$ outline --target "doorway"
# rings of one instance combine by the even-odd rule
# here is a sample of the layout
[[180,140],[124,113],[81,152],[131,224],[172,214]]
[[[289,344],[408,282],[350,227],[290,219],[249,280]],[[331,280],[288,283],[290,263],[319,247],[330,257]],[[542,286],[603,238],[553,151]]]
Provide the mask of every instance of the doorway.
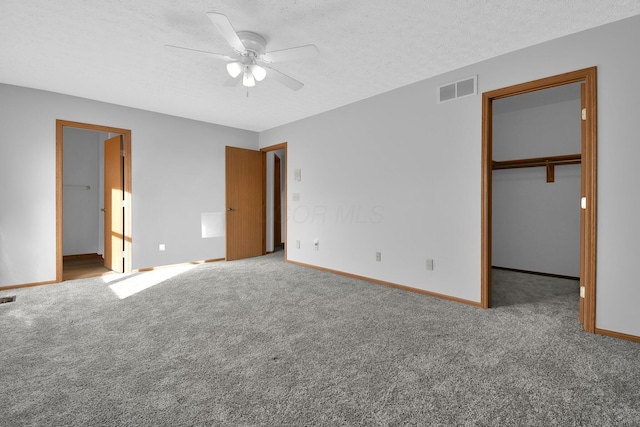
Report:
[[[284,215],[282,220],[284,240],[286,242],[286,187],[287,143],[285,142],[258,151],[227,146],[225,150],[225,185],[226,213],[225,218],[226,252],[225,259],[228,261],[264,255],[272,250],[267,251],[267,240],[271,239],[269,246],[273,245],[273,235],[275,226],[273,218],[274,181],[273,166],[275,152],[279,152],[284,159],[282,168],[281,185],[284,189],[281,201],[285,199],[285,206],[281,206],[281,211]],[[267,156],[271,159],[271,167],[268,167]],[[284,247],[284,255],[286,260],[286,243]],[[272,185],[267,185],[268,180]]]
[[[483,93],[482,167],[481,260],[481,306],[485,308],[491,307],[492,230],[492,174],[495,164],[493,157],[493,101],[500,99],[574,83],[584,83],[581,95],[582,118],[581,133],[581,182],[580,267],[580,295],[575,296],[580,299],[580,320],[586,332],[595,332],[595,300],[596,282],[595,272],[596,250],[596,166],[597,117],[596,86],[596,67],[593,67]],[[553,173],[553,166],[547,160],[546,165],[549,173]]]
[[[72,185],[75,190],[89,190],[90,186],[79,183],[63,183],[64,170],[63,168],[65,129],[81,130],[94,132],[115,134],[115,137],[105,141],[104,185],[104,198],[100,202],[104,216],[104,244],[105,248],[103,252],[105,260],[103,270],[130,273],[132,268],[131,257],[132,242],[131,237],[131,134],[130,130],[76,122],[57,120],[56,125],[56,282],[64,281],[64,259],[64,232],[63,197],[65,186],[68,191]],[[86,269],[96,267],[96,257],[68,257],[74,267],[80,267],[83,275],[87,275]]]
[[286,255],[287,218],[287,162],[288,158],[287,147],[287,141],[279,144],[268,147],[262,148],[261,151],[266,153],[268,166],[266,167],[267,175],[266,198],[266,208],[265,222],[267,225],[265,232],[268,248],[266,253],[275,252],[281,249],[284,251],[284,259],[287,259]]

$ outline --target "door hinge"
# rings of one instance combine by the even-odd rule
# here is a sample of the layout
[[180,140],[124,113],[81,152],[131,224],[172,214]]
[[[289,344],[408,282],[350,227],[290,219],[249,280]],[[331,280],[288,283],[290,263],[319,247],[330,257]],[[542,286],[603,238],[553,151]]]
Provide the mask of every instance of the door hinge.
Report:
[[587,205],[587,201],[586,197],[582,197],[581,199],[580,206],[581,204],[581,209],[586,209]]
[[587,109],[585,108],[584,107],[581,111],[581,119],[584,121],[586,121],[587,115]]
[[126,251],[122,251],[122,258],[125,259],[126,257]]
[[122,202],[122,207],[125,208],[127,207],[127,203],[125,199],[123,199]]
[[585,288],[584,286],[580,286],[580,296],[581,298],[585,298]]
[[123,148],[121,151],[121,157],[125,157],[125,151]]

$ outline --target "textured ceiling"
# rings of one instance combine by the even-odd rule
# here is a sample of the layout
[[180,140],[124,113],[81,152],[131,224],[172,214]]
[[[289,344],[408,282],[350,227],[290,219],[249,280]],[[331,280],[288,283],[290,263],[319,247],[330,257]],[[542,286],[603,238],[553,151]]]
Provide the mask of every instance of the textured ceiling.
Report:
[[[640,14],[640,1],[566,0],[505,1],[467,0],[291,0],[271,1],[249,0],[0,0],[0,83],[31,87],[255,131],[261,131],[341,106],[473,63],[548,40],[634,15]],[[291,63],[273,64],[275,68],[306,84],[296,93],[268,78],[249,91],[249,98],[244,88],[222,86],[227,77],[224,63],[207,55],[167,48],[165,43],[226,54],[234,53],[204,13],[211,11],[226,14],[237,31],[247,30],[256,32],[267,38],[267,51],[313,43],[321,50],[318,57]]]

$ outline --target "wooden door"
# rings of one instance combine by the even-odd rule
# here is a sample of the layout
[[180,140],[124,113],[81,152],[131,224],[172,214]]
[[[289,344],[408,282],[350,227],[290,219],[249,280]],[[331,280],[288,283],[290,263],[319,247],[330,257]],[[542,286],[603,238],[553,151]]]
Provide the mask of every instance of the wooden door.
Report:
[[104,266],[107,268],[117,272],[124,272],[123,258],[124,244],[124,220],[123,201],[124,197],[123,186],[123,159],[122,155],[123,145],[123,136],[118,136],[108,139],[104,143]]
[[274,244],[274,248],[282,244],[282,227],[281,192],[281,161],[279,157],[274,154],[274,198],[273,196],[274,204],[274,235],[273,240]]
[[257,151],[232,147],[226,147],[226,257],[227,261],[264,255],[265,251],[265,210],[264,206],[265,182],[265,153]]

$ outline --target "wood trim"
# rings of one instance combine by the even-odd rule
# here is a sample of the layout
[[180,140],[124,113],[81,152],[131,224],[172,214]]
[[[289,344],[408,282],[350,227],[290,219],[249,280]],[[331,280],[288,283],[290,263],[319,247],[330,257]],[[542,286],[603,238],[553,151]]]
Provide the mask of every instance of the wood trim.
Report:
[[595,332],[596,296],[596,278],[597,184],[597,67],[591,67],[486,92],[482,96],[482,177],[481,230],[481,306],[487,308],[491,306],[491,249],[492,159],[492,104],[493,100],[577,82],[585,82],[586,122],[585,148],[582,153],[582,172],[585,184],[584,193],[588,201],[585,216],[584,242],[585,258],[584,276],[582,280],[585,287],[584,307],[585,311],[584,329],[588,332]]
[[55,174],[56,184],[56,277],[54,283],[58,283],[63,281],[63,222],[63,129],[67,122],[56,120],[56,170]]
[[585,275],[583,284],[585,288],[584,309],[585,330],[589,332],[595,332],[596,318],[596,304],[597,232],[597,69],[594,67],[587,70],[585,78],[585,101],[587,110],[586,119],[586,151],[583,155],[582,169],[585,179],[585,195],[587,199],[587,206],[585,210]]
[[284,142],[270,146],[261,148],[260,151],[268,152],[273,151],[282,150],[282,149],[286,150],[287,148],[287,142]]
[[428,291],[408,286],[362,276],[323,267],[312,265],[290,260],[285,260],[286,262],[300,266],[310,268],[343,276],[373,283],[420,294],[446,300],[478,307],[482,307],[480,303],[473,301],[446,295]]
[[482,141],[481,190],[482,194],[481,209],[481,308],[489,308],[492,304],[491,270],[492,262],[492,242],[491,238],[492,234],[492,141],[493,123],[492,100],[488,93],[483,93],[482,98]]
[[47,285],[59,283],[58,281],[45,281],[43,282],[38,282],[22,284],[6,286],[0,287],[0,291],[10,290],[14,289],[32,287],[44,285]]
[[63,256],[62,258],[63,247],[62,243],[63,235],[62,223],[63,217],[63,202],[62,198],[63,190],[63,181],[62,177],[63,169],[63,131],[64,127],[70,127],[80,129],[122,134],[125,154],[124,188],[126,209],[125,210],[125,246],[124,269],[125,273],[130,273],[132,268],[132,189],[131,130],[106,126],[70,121],[57,119],[56,122],[56,279],[54,283],[62,282],[63,278]]
[[580,82],[588,79],[593,75],[595,78],[596,67],[591,67],[548,77],[539,79],[524,83],[518,84],[486,92],[485,93],[491,100],[503,98],[550,88],[567,84]]
[[579,281],[580,279],[579,277],[571,276],[561,275],[550,273],[540,272],[510,268],[506,267],[492,266],[492,269],[528,274],[555,278],[562,279]]
[[607,336],[615,338],[622,339],[635,342],[640,342],[640,336],[633,335],[617,332],[612,331],[598,328],[595,328],[595,333],[598,334]]

